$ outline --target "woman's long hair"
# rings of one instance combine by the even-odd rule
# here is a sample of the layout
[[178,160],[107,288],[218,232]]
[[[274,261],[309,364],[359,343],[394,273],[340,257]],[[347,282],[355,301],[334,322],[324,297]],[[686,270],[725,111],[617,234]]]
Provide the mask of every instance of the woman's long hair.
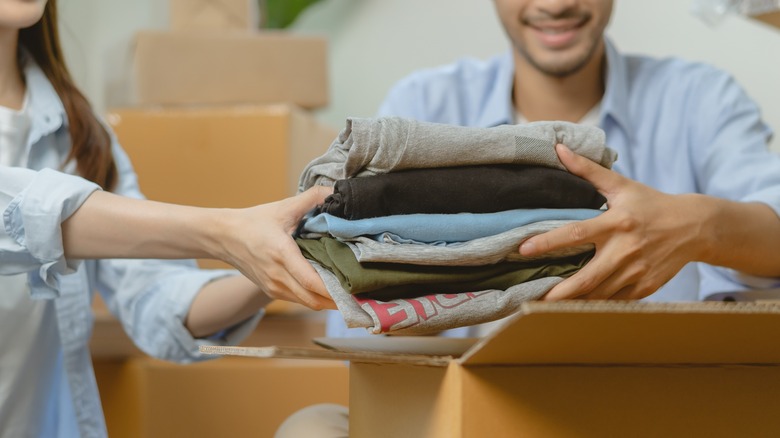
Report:
[[94,114],[88,101],[75,85],[69,72],[66,67],[59,40],[56,0],[48,0],[42,18],[33,26],[20,30],[19,42],[32,56],[52,84],[63,104],[68,118],[72,147],[68,156],[63,164],[75,159],[78,173],[83,177],[98,184],[106,190],[111,190],[117,182],[117,171],[111,148],[111,139],[107,131]]

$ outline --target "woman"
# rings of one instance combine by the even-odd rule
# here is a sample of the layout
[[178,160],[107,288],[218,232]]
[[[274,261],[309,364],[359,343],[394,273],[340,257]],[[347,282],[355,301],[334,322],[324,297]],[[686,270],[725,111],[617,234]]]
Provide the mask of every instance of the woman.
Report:
[[[314,309],[335,308],[316,273],[301,256],[289,235],[301,216],[327,196],[328,190],[320,187],[290,199],[246,209],[207,209],[172,205],[143,200],[128,158],[108,131],[95,116],[83,95],[77,90],[65,66],[58,40],[56,5],[55,0],[0,0],[0,209],[3,223],[0,241],[0,436],[105,436],[106,432],[87,346],[92,326],[91,294],[97,291],[143,351],[160,358],[182,362],[198,360],[197,346],[206,343],[236,343],[252,329],[262,314],[262,308],[274,298],[302,303]],[[232,270],[200,271],[191,260],[145,260],[141,259],[217,258],[236,266],[244,275]]]

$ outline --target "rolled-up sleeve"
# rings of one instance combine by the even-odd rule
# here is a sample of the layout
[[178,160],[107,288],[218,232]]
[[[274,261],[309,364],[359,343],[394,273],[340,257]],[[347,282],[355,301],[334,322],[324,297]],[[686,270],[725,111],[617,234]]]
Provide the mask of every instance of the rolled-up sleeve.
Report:
[[203,287],[210,282],[226,276],[239,275],[235,270],[198,270],[193,260],[99,260],[97,287],[110,309],[122,323],[125,330],[139,348],[149,355],[162,359],[185,363],[203,359],[198,350],[199,345],[235,345],[251,333],[263,314],[262,310],[245,321],[231,327],[215,336],[204,339],[194,339],[184,324],[193,300]]
[[30,272],[31,295],[35,298],[57,298],[59,276],[73,272],[80,261],[65,259],[61,228],[61,223],[73,214],[99,186],[82,178],[49,169],[37,171],[21,168],[2,166],[0,170],[0,206],[3,212],[3,227],[0,236],[0,274],[6,275]]
[[[742,202],[755,202],[764,203],[778,215],[778,221],[776,226],[780,227],[780,155],[767,149],[773,134],[772,129],[762,121],[760,109],[730,75],[715,71],[700,82],[698,100],[701,106],[695,113],[696,138],[707,139],[697,153],[697,173],[702,192],[709,195]],[[702,265],[700,269],[701,284],[699,297],[704,298],[714,293],[741,290],[771,288],[780,286],[780,277],[758,277],[726,268]]]

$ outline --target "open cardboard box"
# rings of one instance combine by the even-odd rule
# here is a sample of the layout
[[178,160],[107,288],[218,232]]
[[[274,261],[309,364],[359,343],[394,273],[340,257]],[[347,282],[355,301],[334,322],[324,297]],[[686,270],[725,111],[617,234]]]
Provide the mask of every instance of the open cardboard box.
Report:
[[318,339],[318,343],[328,347],[202,347],[203,353],[274,358],[332,359],[350,361],[350,437],[373,437],[662,436],[777,436],[780,429],[780,305],[772,302],[632,303],[610,302],[529,302],[491,335],[482,339],[455,339],[428,337],[381,337],[346,339]]

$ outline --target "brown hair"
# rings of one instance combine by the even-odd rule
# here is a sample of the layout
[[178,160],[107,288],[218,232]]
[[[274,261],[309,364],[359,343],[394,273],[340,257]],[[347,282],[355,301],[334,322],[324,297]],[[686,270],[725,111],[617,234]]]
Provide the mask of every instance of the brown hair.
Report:
[[111,190],[117,182],[117,171],[111,148],[111,139],[107,131],[94,114],[88,101],[75,85],[65,63],[59,40],[56,0],[48,0],[42,18],[33,26],[20,30],[19,42],[32,56],[52,84],[64,106],[67,115],[72,146],[69,154],[63,164],[75,159],[78,173],[83,177],[98,184],[106,190]]

